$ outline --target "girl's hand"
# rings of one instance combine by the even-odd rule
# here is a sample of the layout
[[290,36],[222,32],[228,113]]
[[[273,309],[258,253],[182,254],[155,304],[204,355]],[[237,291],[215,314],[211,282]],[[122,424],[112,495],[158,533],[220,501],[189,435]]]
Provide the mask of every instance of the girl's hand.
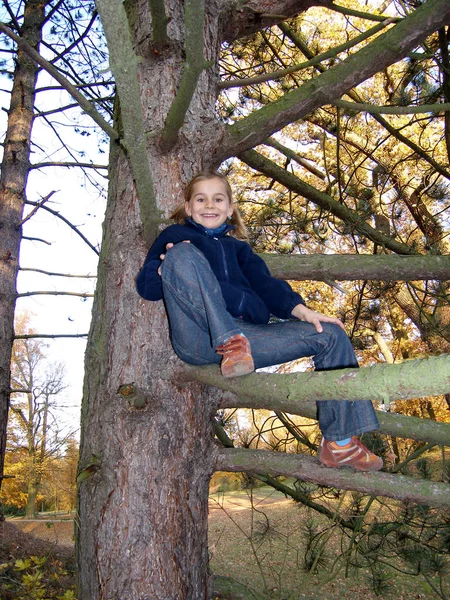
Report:
[[291,314],[295,317],[302,321],[310,323],[314,325],[318,333],[323,333],[323,328],[320,322],[327,322],[336,324],[344,330],[344,324],[337,318],[332,318],[312,310],[308,308],[302,304],[299,304],[294,307]]
[[[174,246],[174,244],[172,243],[168,243],[166,246],[166,253],[167,253],[168,250]],[[160,266],[159,266],[157,271],[160,276],[162,275],[162,271],[161,270],[162,262]],[[161,261],[163,261],[165,257],[166,254],[165,253],[163,254],[161,254],[160,257]],[[183,243],[190,243],[190,240],[184,240]]]

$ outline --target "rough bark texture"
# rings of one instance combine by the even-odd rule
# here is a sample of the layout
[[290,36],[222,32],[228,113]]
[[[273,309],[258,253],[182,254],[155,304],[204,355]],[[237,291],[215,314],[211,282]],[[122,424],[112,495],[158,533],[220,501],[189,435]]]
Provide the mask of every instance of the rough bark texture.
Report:
[[[30,141],[33,122],[33,111],[37,70],[37,66],[19,49],[16,65],[4,145],[4,154],[1,168],[0,183],[0,344],[0,485],[3,471],[7,421],[10,391],[10,370],[11,352],[14,335],[14,316],[16,293],[16,281],[19,264],[19,250],[21,238],[21,229],[18,225],[22,219],[25,196],[25,191],[29,168]],[[41,39],[41,30],[44,19],[44,9],[47,2],[28,1],[25,9],[22,36],[27,39],[32,47],[37,48]]]

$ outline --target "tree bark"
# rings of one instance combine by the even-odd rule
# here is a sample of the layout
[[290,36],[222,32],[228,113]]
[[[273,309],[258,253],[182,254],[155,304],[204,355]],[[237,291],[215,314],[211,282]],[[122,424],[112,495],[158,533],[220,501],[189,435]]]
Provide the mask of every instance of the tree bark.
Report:
[[[10,370],[11,352],[14,335],[14,315],[16,295],[16,282],[19,265],[19,250],[22,232],[18,225],[22,220],[26,186],[29,170],[30,142],[34,115],[33,110],[38,67],[19,48],[14,76],[4,148],[0,179],[0,318],[1,329],[0,336],[2,341],[0,345],[0,486],[3,473],[10,391]],[[34,0],[26,3],[22,31],[22,35],[33,48],[38,48],[41,38],[42,26],[45,20],[45,11],[46,2]]]

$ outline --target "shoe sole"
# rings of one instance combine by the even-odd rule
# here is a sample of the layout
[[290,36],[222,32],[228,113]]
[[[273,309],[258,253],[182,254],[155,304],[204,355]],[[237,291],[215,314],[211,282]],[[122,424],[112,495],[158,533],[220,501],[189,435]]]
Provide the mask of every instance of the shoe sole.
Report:
[[371,468],[361,468],[354,465],[348,464],[339,464],[328,462],[330,461],[323,460],[319,458],[319,462],[323,465],[330,468],[347,468],[358,471],[362,472],[366,472],[379,471],[383,466],[383,462],[380,466],[375,465]]
[[226,370],[222,372],[223,377],[228,378],[236,377],[250,374],[255,370],[253,364],[248,361],[241,363],[235,363],[230,371]]

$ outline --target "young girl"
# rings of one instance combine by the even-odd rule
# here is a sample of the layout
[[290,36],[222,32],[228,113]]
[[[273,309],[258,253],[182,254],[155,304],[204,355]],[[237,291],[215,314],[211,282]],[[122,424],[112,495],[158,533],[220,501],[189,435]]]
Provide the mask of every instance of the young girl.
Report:
[[[145,299],[151,301],[164,300],[169,320],[171,339],[175,352],[185,362],[196,365],[219,364],[223,376],[230,377],[248,374],[257,369],[312,355],[316,370],[328,370],[359,366],[341,320],[326,316],[307,308],[301,296],[292,290],[287,282],[272,277],[264,261],[253,252],[249,244],[241,239],[246,237],[245,227],[232,198],[232,191],[226,177],[216,172],[203,172],[192,179],[185,192],[185,200],[171,216],[177,222],[161,233],[151,248],[136,281],[138,293]],[[382,459],[369,452],[355,436],[380,427],[371,401],[318,401],[318,418],[323,437],[319,450],[319,461],[328,466],[348,466],[365,471],[379,470],[383,465]],[[268,323],[271,313],[284,321],[277,323]]]

